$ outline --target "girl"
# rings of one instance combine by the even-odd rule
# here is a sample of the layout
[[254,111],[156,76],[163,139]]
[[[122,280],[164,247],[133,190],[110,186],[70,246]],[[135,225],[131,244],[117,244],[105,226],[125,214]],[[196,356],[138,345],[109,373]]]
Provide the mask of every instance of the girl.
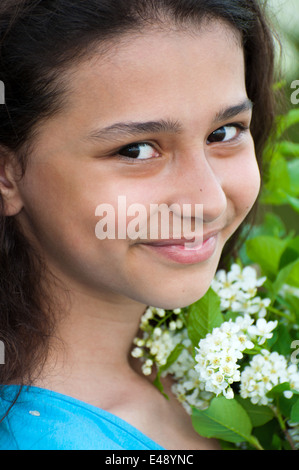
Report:
[[[218,449],[216,441],[204,439],[194,432],[188,415],[173,396],[169,401],[153,386],[153,377],[143,377],[138,361],[129,355],[141,316],[148,305],[169,309],[188,306],[206,293],[225,250],[230,251],[242,224],[249,214],[259,194],[261,155],[273,123],[273,51],[272,36],[257,0],[50,0],[2,0],[0,10],[1,79],[5,85],[5,103],[0,109],[1,275],[1,296],[1,339],[5,347],[5,364],[0,365],[3,417],[0,429],[0,449]],[[202,204],[202,242],[186,247],[187,233],[176,239],[170,231],[168,239],[151,237],[149,218],[151,204],[176,205],[172,215],[182,224],[184,217],[179,210],[186,203],[190,208],[190,231],[196,222],[195,204]],[[145,209],[146,216],[138,220],[142,236],[117,236],[121,219],[128,230],[133,214],[119,210],[118,197],[125,198],[127,206],[137,203]],[[102,203],[114,213],[115,236],[98,237],[99,213],[97,209]],[[165,381],[165,389],[169,391],[172,383]]]

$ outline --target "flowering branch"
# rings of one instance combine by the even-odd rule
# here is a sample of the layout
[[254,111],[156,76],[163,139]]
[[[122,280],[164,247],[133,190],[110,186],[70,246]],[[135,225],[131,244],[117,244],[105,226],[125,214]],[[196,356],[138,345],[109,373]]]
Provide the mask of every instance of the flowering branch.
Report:
[[[142,361],[142,370],[145,375],[151,374],[154,366],[158,371],[155,383],[164,394],[160,378],[169,374],[174,378],[173,392],[192,418],[201,434],[222,439],[224,434],[229,441],[262,449],[262,445],[253,433],[258,415],[259,419],[257,427],[264,425],[275,417],[282,429],[285,440],[291,448],[295,446],[279,408],[278,391],[280,398],[291,400],[299,391],[299,372],[297,367],[278,351],[270,349],[276,344],[276,329],[286,326],[287,315],[280,315],[273,319],[267,317],[278,312],[277,308],[271,306],[271,301],[268,297],[260,295],[259,291],[266,281],[266,277],[257,277],[257,270],[250,266],[243,268],[238,264],[233,264],[229,272],[219,271],[206,295],[196,303],[186,308],[169,311],[160,308],[148,307],[141,319],[140,328],[143,337],[135,338],[132,355]],[[234,409],[233,414],[239,421],[229,425],[231,412],[222,418],[223,404],[229,402]],[[208,419],[213,421],[213,435],[207,435],[207,429],[201,426],[200,421],[205,423]],[[243,429],[249,428],[247,434],[242,431],[235,432],[241,422]],[[217,402],[222,397],[226,400],[218,407]],[[216,410],[216,414],[211,416],[211,412]],[[258,407],[260,412],[254,411]]]

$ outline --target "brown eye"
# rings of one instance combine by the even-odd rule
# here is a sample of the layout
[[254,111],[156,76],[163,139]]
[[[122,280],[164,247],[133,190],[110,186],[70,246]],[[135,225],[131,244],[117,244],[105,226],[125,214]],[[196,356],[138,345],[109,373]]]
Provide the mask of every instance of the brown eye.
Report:
[[147,143],[135,143],[127,146],[121,149],[118,153],[120,155],[128,158],[137,159],[147,159],[154,158],[159,156],[158,152],[155,150],[153,146]]
[[238,126],[234,125],[235,126],[232,125],[228,126],[224,126],[219,128],[210,134],[207,140],[208,143],[223,142],[229,141],[234,139],[238,134]]

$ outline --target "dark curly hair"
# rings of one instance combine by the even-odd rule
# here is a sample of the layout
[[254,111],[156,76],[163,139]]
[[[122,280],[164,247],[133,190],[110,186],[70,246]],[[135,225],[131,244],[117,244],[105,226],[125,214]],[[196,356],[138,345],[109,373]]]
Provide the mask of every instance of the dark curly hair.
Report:
[[[113,41],[137,30],[146,24],[162,26],[172,24],[186,28],[191,24],[200,26],[203,20],[221,19],[241,33],[245,56],[247,93],[254,106],[251,130],[254,139],[257,159],[261,169],[261,160],[264,147],[273,127],[275,112],[275,102],[272,90],[274,70],[274,57],[273,34],[265,15],[265,6],[256,0],[30,0],[0,0],[0,79],[5,85],[5,104],[0,106],[0,155],[3,160],[7,153],[13,154],[24,173],[32,141],[40,123],[58,112],[64,105],[67,87],[65,76],[69,66],[84,59],[95,50],[93,46],[102,43],[113,45]],[[38,373],[47,355],[49,341],[55,324],[55,302],[49,296],[43,281],[48,274],[41,260],[18,226],[14,217],[5,217],[3,203],[0,195],[0,339],[5,345],[5,364],[0,365],[0,384],[31,382]],[[239,229],[224,249],[223,257],[232,252],[239,235]]]

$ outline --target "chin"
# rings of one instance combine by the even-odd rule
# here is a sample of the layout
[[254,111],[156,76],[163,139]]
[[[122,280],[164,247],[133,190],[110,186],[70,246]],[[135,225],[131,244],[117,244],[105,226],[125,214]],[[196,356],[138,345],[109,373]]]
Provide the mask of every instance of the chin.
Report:
[[176,289],[172,288],[167,289],[165,285],[162,293],[152,292],[150,302],[147,302],[147,305],[167,310],[171,310],[177,308],[181,308],[186,307],[197,301],[205,295],[209,288],[212,280],[211,278],[210,282],[206,281],[199,283],[195,284],[194,281],[187,285],[181,286],[176,286]]

